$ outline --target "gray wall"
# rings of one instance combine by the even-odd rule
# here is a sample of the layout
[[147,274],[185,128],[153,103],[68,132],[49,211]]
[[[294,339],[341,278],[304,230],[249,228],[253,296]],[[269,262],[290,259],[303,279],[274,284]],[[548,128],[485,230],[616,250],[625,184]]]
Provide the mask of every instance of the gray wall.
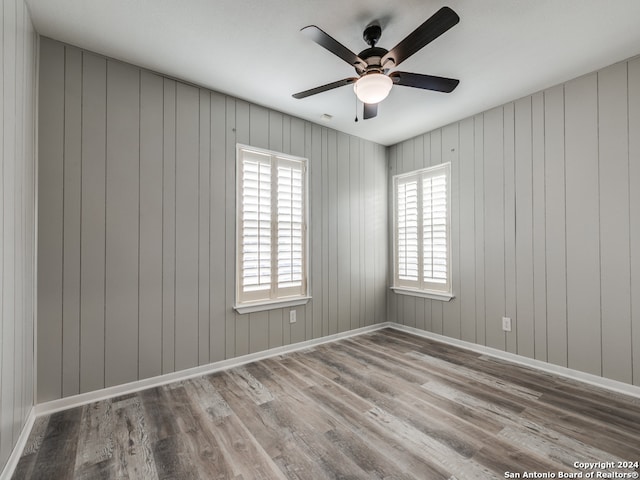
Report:
[[[452,232],[454,301],[447,303],[389,294],[389,320],[414,327],[640,386],[640,58],[621,63],[390,147],[390,175],[442,162],[452,161]],[[513,318],[512,333],[501,331],[501,316]]]
[[[39,192],[38,401],[46,401],[344,331],[386,320],[387,242],[387,161],[384,147],[233,98],[176,81],[142,69],[42,38],[40,71]],[[297,323],[289,325],[288,308],[240,316],[234,312],[235,218],[235,142],[261,147],[309,158],[311,282],[313,300],[305,307],[297,307]]]
[[0,60],[2,67],[0,71],[0,229],[0,473],[5,465],[21,432],[33,404],[34,370],[33,356],[34,330],[35,220],[35,102],[36,39],[26,6],[22,0],[1,0],[0,5]]

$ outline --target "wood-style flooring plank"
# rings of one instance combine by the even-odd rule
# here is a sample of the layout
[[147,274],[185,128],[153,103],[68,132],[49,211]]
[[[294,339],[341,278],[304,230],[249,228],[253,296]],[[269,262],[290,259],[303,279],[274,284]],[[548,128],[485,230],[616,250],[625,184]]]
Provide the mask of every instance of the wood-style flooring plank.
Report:
[[30,478],[39,479],[50,478],[60,479],[73,478],[75,462],[78,450],[78,433],[80,429],[82,415],[84,407],[78,407],[55,413],[50,416],[46,431],[38,452]]
[[[386,329],[243,365],[216,373],[137,392],[38,418],[12,478],[17,479],[111,480],[284,479],[314,480],[335,479],[464,480],[509,478],[507,473],[555,472],[579,473],[573,462],[640,461],[640,398],[627,396],[397,330]],[[609,469],[600,473],[627,472],[631,470]]]

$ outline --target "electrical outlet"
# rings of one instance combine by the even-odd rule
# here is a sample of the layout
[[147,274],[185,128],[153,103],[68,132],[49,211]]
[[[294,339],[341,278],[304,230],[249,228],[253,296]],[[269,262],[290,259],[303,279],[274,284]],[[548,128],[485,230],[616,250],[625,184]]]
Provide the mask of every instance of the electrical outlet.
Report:
[[511,330],[511,318],[507,317],[502,317],[502,330],[506,332],[510,332]]
[[289,314],[289,320],[290,324],[296,323],[297,320],[296,315],[296,310],[291,310]]

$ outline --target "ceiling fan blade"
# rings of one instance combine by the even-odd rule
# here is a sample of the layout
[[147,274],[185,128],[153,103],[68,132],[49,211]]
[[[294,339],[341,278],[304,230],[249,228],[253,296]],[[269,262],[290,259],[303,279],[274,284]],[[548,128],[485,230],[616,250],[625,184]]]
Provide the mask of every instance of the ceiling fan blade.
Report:
[[354,67],[357,66],[364,70],[368,65],[357,55],[344,46],[315,25],[311,25],[300,29],[302,33],[315,42]]
[[445,6],[439,10],[386,54],[380,61],[383,66],[388,59],[394,60],[395,67],[419,50],[454,26],[459,22],[460,18],[451,8]]
[[358,78],[352,77],[333,82],[328,84],[317,87],[304,91],[291,95],[297,99],[301,99],[336,88],[354,83]]
[[373,118],[377,116],[378,104],[370,104],[364,103],[363,119],[365,120],[368,119]]
[[389,76],[391,77],[395,84],[405,86],[412,87],[441,92],[448,93],[452,92],[457,86],[459,84],[459,80],[450,78],[435,76],[413,73],[396,71],[391,73]]

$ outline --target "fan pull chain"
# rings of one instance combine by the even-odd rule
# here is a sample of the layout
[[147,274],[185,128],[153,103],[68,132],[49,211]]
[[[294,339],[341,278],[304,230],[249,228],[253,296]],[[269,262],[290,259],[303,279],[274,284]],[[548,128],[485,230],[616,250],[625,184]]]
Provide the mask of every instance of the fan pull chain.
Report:
[[355,97],[355,108],[356,112],[355,121],[357,124],[358,120],[358,114],[357,116],[358,110],[358,100],[357,96],[353,96]]

